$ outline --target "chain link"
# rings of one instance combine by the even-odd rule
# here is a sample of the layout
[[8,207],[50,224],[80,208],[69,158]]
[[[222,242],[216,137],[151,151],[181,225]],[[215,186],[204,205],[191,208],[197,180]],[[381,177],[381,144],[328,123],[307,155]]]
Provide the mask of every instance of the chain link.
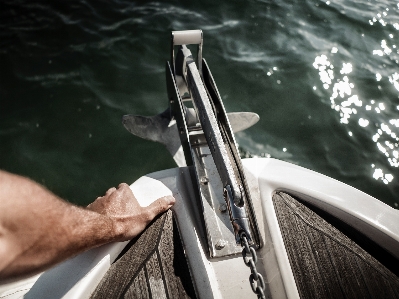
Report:
[[258,259],[254,248],[249,246],[246,234],[243,232],[241,232],[240,235],[241,244],[243,248],[242,254],[245,265],[249,267],[251,271],[249,278],[250,284],[253,291],[260,299],[265,299],[265,293],[264,295],[265,285],[264,280],[262,276],[256,269],[256,264]]

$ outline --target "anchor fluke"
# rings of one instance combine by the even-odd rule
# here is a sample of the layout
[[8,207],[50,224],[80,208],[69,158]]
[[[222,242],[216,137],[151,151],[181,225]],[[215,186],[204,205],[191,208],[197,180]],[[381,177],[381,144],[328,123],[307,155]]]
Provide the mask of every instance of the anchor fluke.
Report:
[[132,134],[144,139],[158,142],[163,144],[168,150],[179,167],[186,166],[184,155],[181,145],[177,126],[175,120],[171,117],[169,108],[158,115],[153,116],[123,115],[122,122],[125,128]]
[[[166,147],[179,167],[186,166],[183,149],[182,148],[176,123],[172,116],[169,108],[157,115],[153,116],[125,115],[122,118],[122,122],[125,128],[132,134],[144,139],[161,143]],[[247,129],[259,121],[259,115],[251,112],[234,112],[227,114],[231,127],[234,133]],[[186,119],[193,124],[195,121],[192,110],[195,110],[192,108],[186,108]]]
[[252,126],[258,122],[260,118],[258,114],[251,112],[230,112],[232,113],[227,113],[227,116],[229,120],[233,133],[236,133],[244,130]]

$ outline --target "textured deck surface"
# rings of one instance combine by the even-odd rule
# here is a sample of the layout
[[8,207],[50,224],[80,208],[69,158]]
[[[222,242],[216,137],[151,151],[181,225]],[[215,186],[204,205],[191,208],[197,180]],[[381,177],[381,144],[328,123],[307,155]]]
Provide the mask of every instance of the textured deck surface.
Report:
[[298,289],[301,298],[399,298],[399,278],[386,267],[343,233],[306,206],[287,194],[280,192],[272,196],[277,216]]
[[145,299],[154,298],[196,298],[195,293],[179,235],[173,217],[172,212],[168,211],[151,224],[139,237],[133,240],[117,261],[113,264],[90,298],[112,298],[123,299],[140,298]]

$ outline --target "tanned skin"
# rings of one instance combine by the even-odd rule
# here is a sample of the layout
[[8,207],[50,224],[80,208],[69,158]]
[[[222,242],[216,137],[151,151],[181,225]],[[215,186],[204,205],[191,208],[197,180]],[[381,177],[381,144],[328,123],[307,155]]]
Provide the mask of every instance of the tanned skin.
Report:
[[176,202],[172,195],[160,198],[147,207],[141,207],[127,184],[122,183],[116,188],[109,189],[104,196],[98,198],[86,208],[76,206],[63,200],[32,180],[0,170],[0,281],[5,282],[39,273],[64,260],[87,250],[110,242],[130,240],[142,232],[149,223],[159,214],[167,210]]

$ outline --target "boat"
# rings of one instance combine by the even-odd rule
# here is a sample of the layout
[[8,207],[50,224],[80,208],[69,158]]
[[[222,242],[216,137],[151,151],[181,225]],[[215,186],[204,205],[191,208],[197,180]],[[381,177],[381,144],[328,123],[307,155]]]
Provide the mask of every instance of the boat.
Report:
[[172,209],[154,220],[143,233],[131,241],[108,244],[83,253],[31,278],[0,286],[0,298],[251,298],[399,298],[399,211],[352,187],[336,180],[296,165],[272,158],[253,158],[241,159],[234,134],[255,124],[260,117],[252,112],[227,113],[208,65],[202,55],[203,35],[202,30],[172,31],[170,60],[166,64],[166,77],[168,93],[168,107],[163,113],[150,117],[130,115],[123,116],[123,123],[127,130],[138,136],[164,144],[179,167],[145,175],[129,186],[141,205],[146,206],[164,195],[173,195],[177,200]]

